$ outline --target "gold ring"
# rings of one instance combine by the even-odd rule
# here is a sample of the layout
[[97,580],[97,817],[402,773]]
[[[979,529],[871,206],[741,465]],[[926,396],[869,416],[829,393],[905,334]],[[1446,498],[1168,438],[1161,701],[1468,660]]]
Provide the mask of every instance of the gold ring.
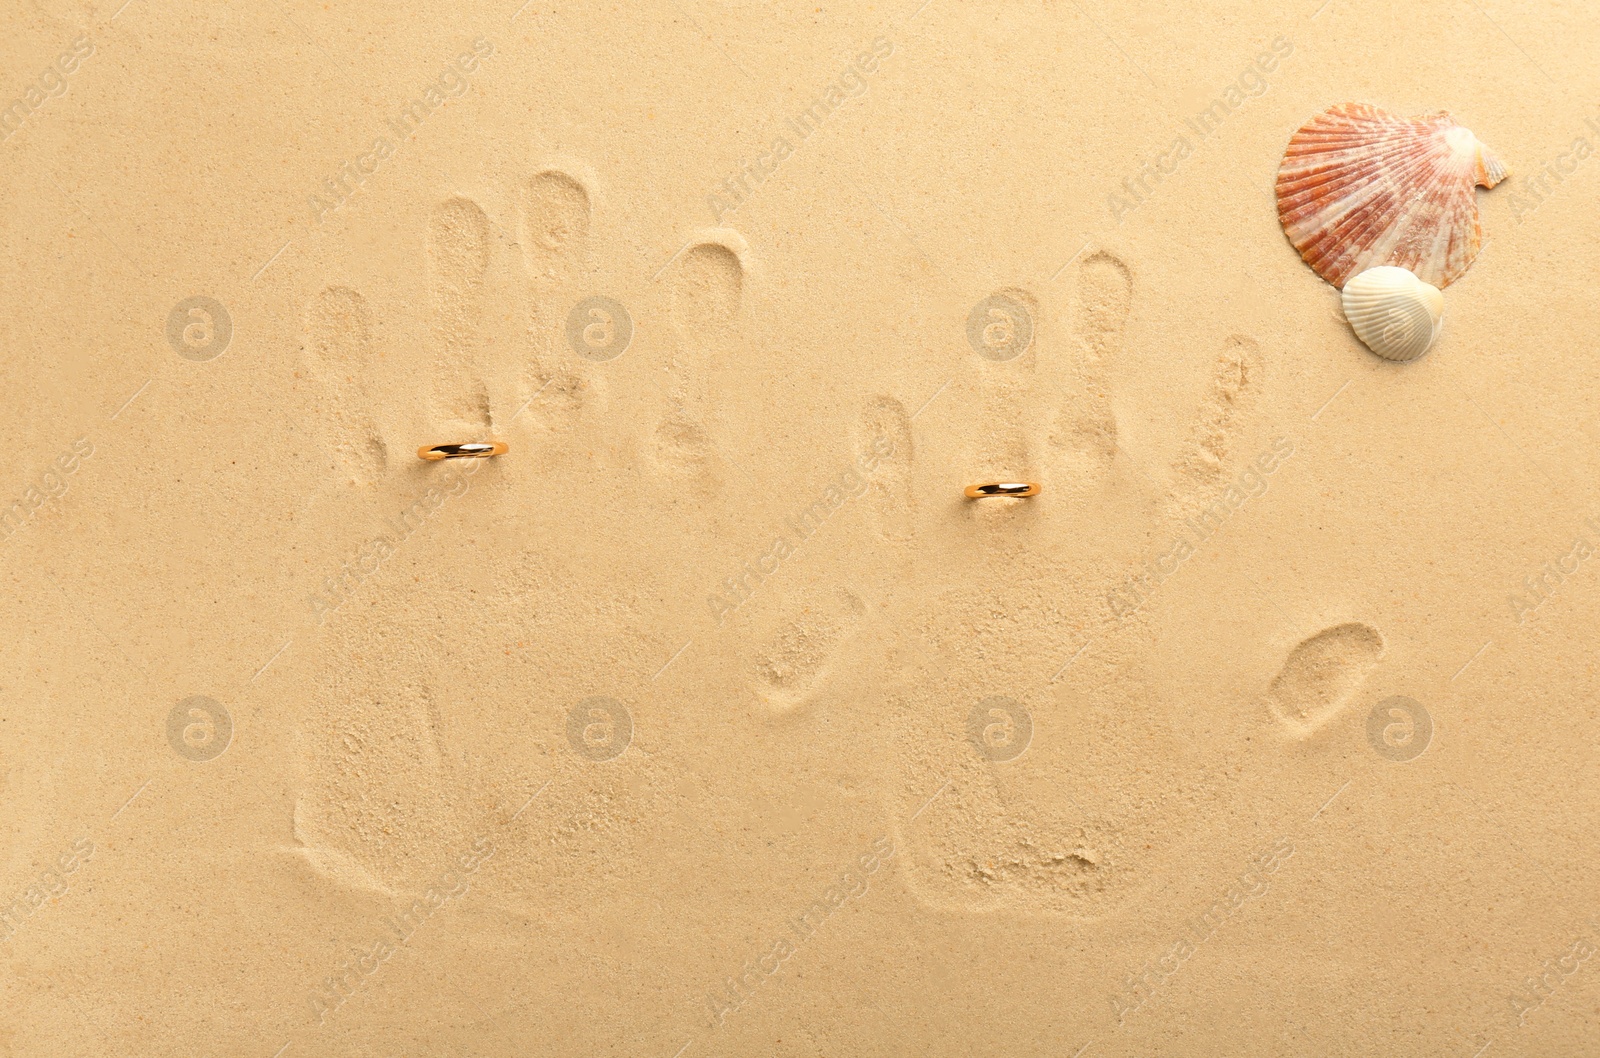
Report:
[[968,486],[964,491],[966,497],[972,499],[991,497],[1029,497],[1037,495],[1042,490],[1037,483],[1027,482],[992,482]]
[[418,454],[421,459],[432,461],[457,458],[486,458],[503,454],[508,451],[508,447],[504,442],[493,441],[489,442],[474,442],[462,444],[444,444],[419,448]]

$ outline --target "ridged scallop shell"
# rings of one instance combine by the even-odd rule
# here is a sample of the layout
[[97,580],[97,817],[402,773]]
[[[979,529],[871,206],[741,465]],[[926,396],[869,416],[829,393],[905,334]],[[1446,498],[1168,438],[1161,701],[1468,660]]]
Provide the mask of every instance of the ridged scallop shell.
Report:
[[1405,362],[1416,359],[1428,350],[1442,329],[1444,299],[1440,290],[1401,267],[1380,266],[1362,272],[1346,282],[1342,294],[1344,314],[1359,338],[1376,354],[1388,360]]
[[1305,125],[1291,139],[1276,180],[1280,219],[1291,242],[1317,274],[1341,289],[1349,277],[1382,264],[1404,267],[1432,286],[1443,288],[1464,273],[1480,250],[1481,236],[1474,187],[1493,188],[1508,171],[1472,133],[1443,112],[1412,120],[1399,119],[1371,105],[1348,103],[1331,108]]

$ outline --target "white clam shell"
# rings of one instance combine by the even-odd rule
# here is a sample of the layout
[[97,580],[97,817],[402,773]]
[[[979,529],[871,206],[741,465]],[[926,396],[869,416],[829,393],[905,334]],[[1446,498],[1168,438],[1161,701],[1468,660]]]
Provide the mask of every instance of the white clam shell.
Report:
[[1376,354],[1391,361],[1410,361],[1422,356],[1431,346],[1442,329],[1444,298],[1439,289],[1423,281],[1406,269],[1394,266],[1379,266],[1360,273],[1347,282],[1342,293],[1343,310],[1346,318],[1359,338]]

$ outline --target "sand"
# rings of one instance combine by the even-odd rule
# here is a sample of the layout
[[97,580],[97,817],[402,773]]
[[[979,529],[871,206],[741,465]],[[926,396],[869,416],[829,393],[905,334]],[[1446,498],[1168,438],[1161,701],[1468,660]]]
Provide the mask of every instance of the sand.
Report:
[[[5,428],[0,613],[0,1055],[298,1056],[746,1055],[1587,1055],[1600,1046],[1600,906],[1594,868],[1599,381],[1593,365],[1600,14],[1580,4],[1305,2],[760,4],[219,5],[13,1],[0,80]],[[1391,365],[1365,351],[1279,229],[1271,187],[1287,137],[1316,112],[1349,100],[1410,116],[1447,108],[1505,160],[1514,176],[1479,197],[1487,249],[1446,294],[1445,334],[1422,361]],[[492,438],[511,448],[491,461],[421,462],[418,446]],[[1039,481],[1038,498],[965,501],[961,489],[982,480]]]

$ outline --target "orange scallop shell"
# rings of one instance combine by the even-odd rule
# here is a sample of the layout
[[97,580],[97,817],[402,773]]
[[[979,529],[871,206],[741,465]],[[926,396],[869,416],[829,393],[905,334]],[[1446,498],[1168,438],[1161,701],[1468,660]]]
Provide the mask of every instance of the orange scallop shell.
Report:
[[1373,267],[1388,265],[1406,268],[1426,282],[1442,289],[1465,272],[1482,247],[1474,187],[1492,188],[1508,174],[1505,166],[1469,131],[1443,112],[1412,120],[1400,119],[1367,104],[1346,103],[1327,110],[1299,129],[1291,139],[1280,169],[1276,187],[1281,222],[1290,241],[1316,273],[1339,288],[1351,277]]

